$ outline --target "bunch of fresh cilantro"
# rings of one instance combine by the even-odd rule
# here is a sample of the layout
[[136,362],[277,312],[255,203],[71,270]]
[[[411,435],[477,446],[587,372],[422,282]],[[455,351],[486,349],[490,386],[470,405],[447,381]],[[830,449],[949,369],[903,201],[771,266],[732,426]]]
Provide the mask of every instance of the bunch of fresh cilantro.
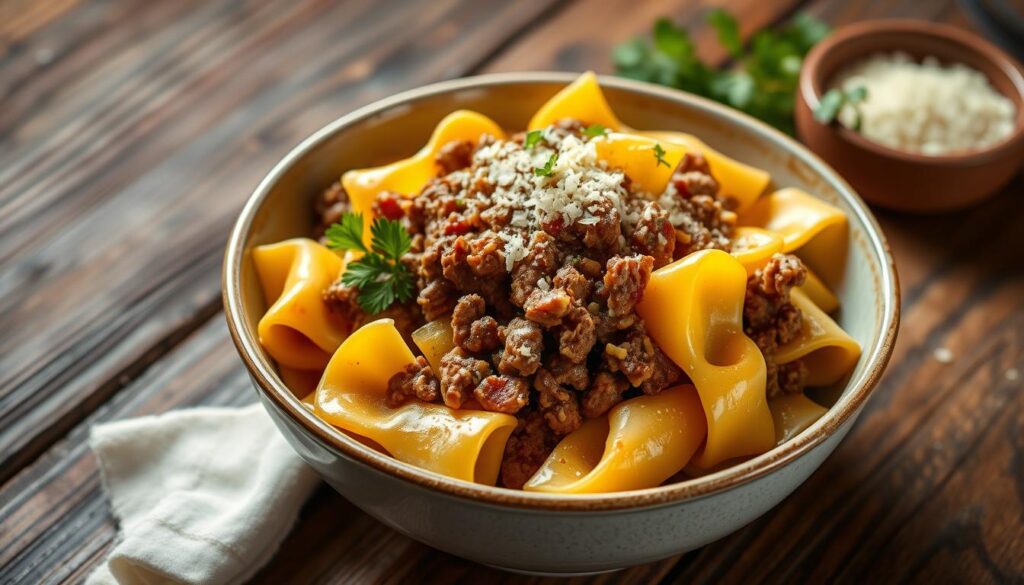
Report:
[[686,30],[678,27],[665,17],[654,23],[651,43],[639,37],[616,47],[613,54],[614,62],[619,75],[688,91],[723,103],[747,113],[789,134],[795,133],[793,115],[799,73],[804,57],[810,49],[831,31],[827,25],[805,13],[798,14],[791,23],[781,29],[758,31],[745,51],[736,18],[721,8],[708,13],[707,20],[715,28],[719,41],[735,62],[735,67],[723,70],[710,67],[698,57],[695,47]]

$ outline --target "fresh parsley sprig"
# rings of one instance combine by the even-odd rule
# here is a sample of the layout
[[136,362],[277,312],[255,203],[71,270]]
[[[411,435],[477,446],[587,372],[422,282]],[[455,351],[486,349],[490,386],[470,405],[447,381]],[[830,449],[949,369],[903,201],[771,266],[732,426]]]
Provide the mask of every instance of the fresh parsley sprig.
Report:
[[559,154],[555,151],[548,159],[543,167],[535,167],[534,172],[535,176],[541,176],[548,177],[552,175],[554,166],[558,159]]
[[524,149],[529,150],[538,144],[543,138],[543,130],[528,131],[524,140]]
[[650,42],[640,38],[618,45],[612,53],[618,75],[685,90],[713,99],[745,112],[791,134],[794,130],[795,94],[802,60],[810,48],[831,32],[827,25],[805,13],[798,14],[790,24],[779,29],[769,29],[757,32],[745,49],[736,19],[724,9],[714,9],[707,14],[707,20],[716,31],[719,40],[735,63],[735,67],[718,71],[701,60],[687,30],[678,27],[665,17],[654,22]]
[[830,124],[836,119],[844,106],[848,106],[854,111],[852,130],[859,132],[862,125],[862,113],[859,106],[867,97],[867,89],[862,85],[849,90],[837,88],[832,88],[824,94],[814,112],[814,119],[823,124]]
[[342,283],[359,290],[357,299],[363,310],[370,314],[376,314],[384,310],[396,301],[405,302],[411,300],[413,293],[413,278],[411,272],[399,259],[411,249],[411,237],[400,222],[383,218],[376,218],[371,225],[371,243],[368,249],[363,240],[364,223],[362,213],[345,213],[337,223],[331,225],[325,233],[328,248],[339,250],[350,250],[362,252],[363,256],[358,260],[348,263],[342,275]]
[[589,138],[593,138],[603,136],[609,132],[607,128],[600,124],[593,124],[583,129],[583,134]]
[[656,166],[661,165],[671,168],[670,164],[664,157],[666,152],[660,144],[655,144],[652,150],[653,150],[656,160]]

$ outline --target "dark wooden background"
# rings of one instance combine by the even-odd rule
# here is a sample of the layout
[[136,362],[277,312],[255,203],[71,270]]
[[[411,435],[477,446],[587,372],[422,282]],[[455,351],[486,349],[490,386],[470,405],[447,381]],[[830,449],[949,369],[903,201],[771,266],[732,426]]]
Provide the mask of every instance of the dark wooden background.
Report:
[[[219,270],[225,238],[245,198],[273,163],[310,132],[359,105],[427,82],[491,71],[610,69],[611,46],[646,30],[660,14],[696,28],[702,55],[721,64],[725,58],[701,19],[710,2],[439,0],[261,1],[184,0],[2,0],[0,15],[0,582],[78,581],[108,552],[116,534],[85,437],[92,423],[198,405],[236,405],[255,400],[221,317]],[[895,252],[903,287],[903,326],[892,363],[855,429],[829,461],[786,502],[740,532],[689,554],[592,581],[690,583],[937,581],[1007,582],[1024,580],[1024,249],[1024,181],[1019,176],[1005,192],[975,209],[935,218],[878,214]],[[440,553],[383,527],[324,486],[316,492],[281,550],[255,580],[261,582],[525,581]],[[733,0],[726,3],[740,18],[745,36],[807,10],[835,25],[876,17],[914,17],[974,27],[953,0]],[[936,360],[937,348],[950,349],[953,360]]]

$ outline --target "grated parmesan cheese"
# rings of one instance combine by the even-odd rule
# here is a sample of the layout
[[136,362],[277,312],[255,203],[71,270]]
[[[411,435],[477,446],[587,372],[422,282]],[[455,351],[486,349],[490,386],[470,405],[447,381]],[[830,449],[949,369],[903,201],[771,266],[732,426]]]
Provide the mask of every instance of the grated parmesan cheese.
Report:
[[[833,86],[849,91],[862,86],[867,90],[867,97],[859,107],[861,114],[860,132],[869,139],[892,148],[929,155],[940,155],[953,152],[979,149],[1002,140],[1013,132],[1016,112],[1012,102],[993,88],[983,73],[963,64],[942,65],[935,57],[928,57],[918,64],[907,53],[877,54],[840,72]],[[852,106],[844,106],[839,115],[840,122],[847,127],[856,127],[857,111]]]

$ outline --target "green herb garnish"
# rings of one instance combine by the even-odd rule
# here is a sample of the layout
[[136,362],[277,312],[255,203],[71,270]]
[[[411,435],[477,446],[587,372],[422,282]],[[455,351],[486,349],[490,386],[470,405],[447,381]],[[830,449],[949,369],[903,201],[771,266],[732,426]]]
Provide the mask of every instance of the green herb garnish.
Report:
[[534,167],[534,174],[537,176],[551,176],[553,173],[553,168],[556,163],[558,159],[558,153],[556,152],[551,155],[548,159],[543,167]]
[[608,133],[608,129],[600,124],[593,124],[583,129],[583,134],[588,137],[591,138],[602,136]]
[[852,129],[859,132],[862,125],[862,113],[859,106],[867,97],[867,91],[865,87],[859,86],[849,90],[845,90],[838,88],[831,89],[823,95],[814,112],[814,119],[823,124],[830,124],[836,119],[844,106],[850,106],[854,113],[854,118]]
[[660,144],[655,144],[653,150],[656,160],[656,165],[663,165],[667,167],[671,167],[670,163],[664,158],[666,151],[662,148]]
[[535,130],[527,132],[524,142],[524,149],[530,150],[543,139],[543,130]]
[[331,225],[326,232],[327,246],[332,249],[353,250],[364,254],[359,260],[349,263],[342,275],[342,284],[359,289],[358,301],[363,310],[373,315],[384,310],[397,300],[403,302],[411,300],[413,293],[413,275],[399,259],[411,249],[411,237],[400,222],[383,218],[376,218],[371,225],[371,244],[368,250],[363,241],[363,214],[345,213],[339,222]]
[[829,33],[829,26],[806,14],[798,14],[789,25],[777,30],[765,30],[754,35],[745,51],[737,20],[725,10],[717,9],[707,13],[707,20],[716,31],[719,41],[735,61],[735,67],[722,71],[710,67],[698,57],[695,46],[686,30],[678,27],[665,17],[654,23],[650,42],[640,38],[618,45],[612,53],[618,75],[681,89],[719,101],[756,117],[790,134],[794,132],[793,114],[798,77],[803,58],[812,46]]

